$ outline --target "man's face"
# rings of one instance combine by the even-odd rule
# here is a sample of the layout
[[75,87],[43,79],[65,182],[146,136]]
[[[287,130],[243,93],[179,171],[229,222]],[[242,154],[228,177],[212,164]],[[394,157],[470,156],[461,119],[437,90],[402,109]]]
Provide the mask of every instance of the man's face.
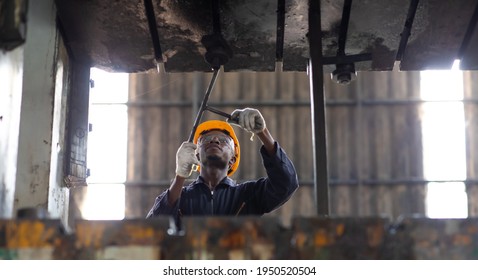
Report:
[[224,133],[220,131],[210,131],[200,136],[198,140],[198,145],[199,151],[198,155],[202,165],[207,167],[207,166],[219,168],[221,169],[226,168],[234,163],[235,160],[234,155],[234,143],[231,137]]

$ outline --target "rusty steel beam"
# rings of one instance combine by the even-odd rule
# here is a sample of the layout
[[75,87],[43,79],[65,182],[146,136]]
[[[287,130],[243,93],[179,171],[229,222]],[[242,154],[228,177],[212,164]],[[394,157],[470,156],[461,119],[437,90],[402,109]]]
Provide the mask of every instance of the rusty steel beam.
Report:
[[477,226],[478,218],[458,219],[434,219],[403,216],[395,221],[382,217],[338,217],[334,218],[320,217],[307,218],[303,217],[293,218],[289,227],[285,227],[274,217],[246,217],[236,218],[218,217],[184,217],[184,236],[168,235],[169,217],[112,221],[96,221],[78,220],[73,233],[64,233],[60,220],[34,219],[0,220],[0,259],[26,259],[30,260],[45,259],[67,260],[108,259],[130,260],[134,259],[151,260],[246,259],[257,260],[266,259],[270,260],[279,259],[370,260],[457,259],[461,260],[476,259],[478,249]]

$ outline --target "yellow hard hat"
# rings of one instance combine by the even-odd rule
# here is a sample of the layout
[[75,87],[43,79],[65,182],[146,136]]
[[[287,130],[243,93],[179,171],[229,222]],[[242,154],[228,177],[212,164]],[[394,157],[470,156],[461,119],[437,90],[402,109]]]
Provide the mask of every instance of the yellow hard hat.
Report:
[[230,124],[224,121],[215,120],[211,120],[202,123],[198,126],[195,133],[193,143],[197,144],[198,139],[201,135],[205,133],[213,130],[217,130],[222,131],[229,135],[233,139],[234,145],[234,154],[237,160],[233,164],[228,171],[228,176],[231,176],[237,169],[239,165],[240,159],[240,145],[233,128]]

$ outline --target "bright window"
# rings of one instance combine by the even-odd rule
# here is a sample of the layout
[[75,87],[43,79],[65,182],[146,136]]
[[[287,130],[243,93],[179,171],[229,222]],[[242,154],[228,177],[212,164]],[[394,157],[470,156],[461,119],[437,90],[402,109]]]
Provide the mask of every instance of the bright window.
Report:
[[421,73],[421,98],[426,101],[423,106],[422,117],[423,152],[425,180],[433,181],[427,185],[426,213],[429,218],[466,218],[468,215],[466,190],[463,182],[466,178],[466,162],[465,129],[463,95],[463,79],[462,72],[455,67],[450,71],[425,71]]
[[90,90],[89,122],[92,126],[92,130],[88,136],[87,165],[90,170],[90,175],[87,179],[87,193],[82,206],[82,212],[83,218],[91,220],[115,220],[124,219],[125,205],[125,189],[124,184],[126,177],[127,135],[127,108],[126,104],[128,96],[128,73],[110,73],[92,67],[90,76],[95,85]]

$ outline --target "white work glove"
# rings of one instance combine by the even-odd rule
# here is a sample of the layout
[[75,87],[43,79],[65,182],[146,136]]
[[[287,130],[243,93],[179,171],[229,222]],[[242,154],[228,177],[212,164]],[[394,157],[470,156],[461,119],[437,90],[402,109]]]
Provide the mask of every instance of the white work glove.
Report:
[[193,143],[189,142],[183,142],[180,147],[177,151],[176,156],[176,175],[184,178],[188,178],[191,174],[193,170],[193,165],[199,165],[199,161],[196,156],[197,145]]
[[266,124],[264,119],[260,112],[256,109],[250,108],[246,108],[244,109],[237,109],[232,112],[231,117],[228,121],[229,123],[237,125],[246,130],[253,133],[257,133],[262,132],[266,128]]

